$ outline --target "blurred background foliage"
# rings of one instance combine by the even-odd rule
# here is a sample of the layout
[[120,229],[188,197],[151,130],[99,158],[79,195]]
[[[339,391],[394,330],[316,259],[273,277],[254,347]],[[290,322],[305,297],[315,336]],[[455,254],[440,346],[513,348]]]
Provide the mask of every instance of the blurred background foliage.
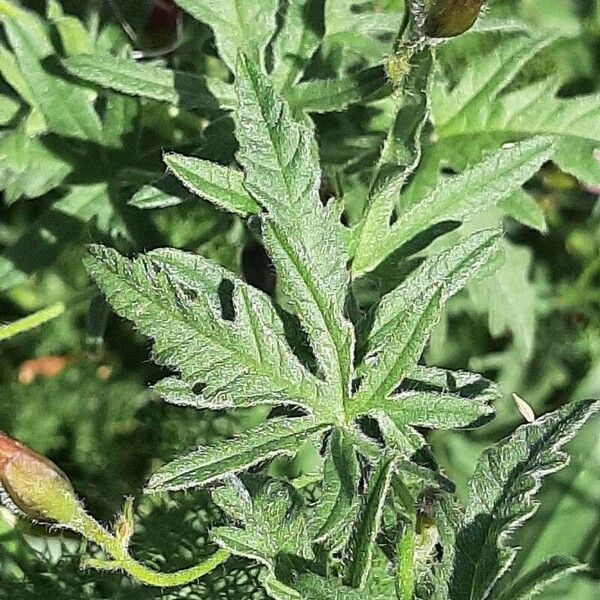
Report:
[[[52,459],[64,469],[94,514],[107,521],[120,510],[125,495],[138,495],[152,469],[187,446],[215,442],[265,417],[258,410],[225,414],[202,414],[160,403],[148,387],[162,375],[148,358],[148,342],[112,315],[90,287],[81,263],[86,242],[103,241],[127,253],[167,245],[202,253],[272,292],[274,277],[257,238],[240,221],[193,197],[164,175],[161,151],[173,149],[230,164],[236,148],[231,121],[225,111],[208,107],[190,109],[125,96],[84,84],[60,71],[58,58],[92,48],[123,55],[134,49],[142,59],[229,81],[231,76],[217,56],[210,28],[191,19],[175,17],[168,6],[159,17],[153,0],[65,0],[61,3],[30,0],[20,3],[31,11],[31,34],[41,31],[35,52],[47,87],[66,86],[82,105],[97,106],[101,119],[90,118],[79,132],[50,114],[19,74],[29,64],[14,36],[4,30],[0,39],[0,321],[7,323],[58,301],[67,305],[65,314],[37,329],[0,343],[0,428]],[[496,419],[476,432],[434,432],[429,436],[439,461],[462,495],[479,452],[523,422],[510,394],[519,393],[539,415],[577,398],[600,397],[600,193],[548,163],[526,188],[536,201],[528,227],[506,217],[507,259],[491,287],[482,280],[451,301],[427,351],[427,362],[445,367],[474,369],[499,382],[505,394]],[[6,511],[0,512],[0,598],[112,598],[262,598],[257,569],[240,561],[214,573],[205,582],[168,594],[135,585],[120,576],[79,572],[79,543],[17,521]],[[558,550],[592,564],[592,572],[577,575],[544,593],[546,599],[591,600],[597,598],[600,581],[600,422],[596,419],[570,446],[572,464],[543,487],[540,511],[520,534],[519,570],[524,572]],[[530,58],[511,87],[555,77],[560,83],[560,98],[600,91],[600,0],[491,0],[479,27],[492,29],[500,20],[524,23],[536,34],[557,32],[557,40]],[[323,196],[343,196],[348,222],[363,209],[356,204],[389,116],[385,99],[315,116],[324,170]],[[223,517],[202,492],[139,500],[135,546],[141,557],[168,570],[186,566],[206,553],[206,531]],[[336,76],[379,63],[389,50],[403,0],[358,1],[350,4],[338,30],[328,27],[324,44],[309,66],[307,76]],[[455,81],[474,59],[467,39],[440,51],[440,64]],[[309,448],[291,464],[278,460],[272,468],[274,475],[307,473],[315,468],[315,452]],[[357,294],[367,299],[382,282],[365,281]],[[469,226],[484,227],[495,215],[480,214]],[[378,30],[363,26],[369,14]],[[177,48],[161,57],[157,49]]]

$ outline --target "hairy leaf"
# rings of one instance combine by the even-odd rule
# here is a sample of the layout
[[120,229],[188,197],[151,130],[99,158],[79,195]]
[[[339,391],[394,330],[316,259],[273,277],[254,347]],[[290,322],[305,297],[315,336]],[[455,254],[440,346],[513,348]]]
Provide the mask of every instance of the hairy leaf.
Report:
[[316,425],[313,419],[305,417],[292,419],[284,418],[273,419],[246,433],[211,447],[202,447],[163,466],[154,473],[147,485],[146,490],[150,493],[172,490],[179,490],[202,486],[246,469],[279,455],[293,456],[302,444],[312,435],[322,432],[326,427]]
[[172,153],[165,155],[164,159],[171,172],[193,193],[207,199],[229,211],[244,216],[260,213],[260,208],[246,191],[243,184],[243,174],[237,170],[199,159]]
[[568,462],[568,457],[562,448],[594,413],[600,410],[600,404],[589,401],[581,401],[544,416],[533,423],[522,426],[508,438],[484,452],[469,483],[469,500],[466,511],[464,528],[457,535],[455,566],[450,587],[450,598],[455,599],[488,599],[499,578],[510,566],[516,556],[516,549],[510,546],[510,541],[515,530],[537,510],[535,498],[544,477],[563,468]]
[[133,60],[105,54],[79,54],[63,60],[63,64],[68,71],[79,78],[122,93],[174,104],[184,109],[233,109],[235,97],[231,86],[217,79],[168,69],[154,65],[140,63]]
[[335,215],[321,204],[319,197],[320,173],[317,148],[311,128],[306,123],[293,120],[287,106],[252,62],[243,58],[238,62],[237,85],[239,99],[236,120],[240,148],[238,159],[245,171],[245,188],[266,211],[263,221],[263,235],[280,279],[280,290],[286,302],[298,316],[307,333],[324,378],[337,399],[341,402],[349,393],[354,331],[343,315],[349,279],[346,264],[348,259],[341,234],[341,226],[335,220]]
[[196,0],[176,0],[177,4],[195,18],[209,25],[214,31],[217,47],[220,55],[230,69],[235,72],[238,51],[242,51],[258,63],[262,63],[262,54],[276,29],[276,15],[279,4],[277,0],[255,0],[248,2],[237,0],[204,0],[200,2]]

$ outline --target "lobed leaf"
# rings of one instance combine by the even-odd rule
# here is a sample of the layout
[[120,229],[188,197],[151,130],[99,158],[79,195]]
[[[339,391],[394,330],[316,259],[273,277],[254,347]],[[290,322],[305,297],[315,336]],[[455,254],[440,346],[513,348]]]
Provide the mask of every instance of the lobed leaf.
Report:
[[307,334],[323,376],[338,403],[336,410],[339,414],[340,403],[349,395],[353,346],[353,330],[343,314],[349,281],[346,265],[348,259],[341,233],[341,227],[334,214],[321,204],[319,196],[320,172],[318,154],[313,132],[308,124],[293,119],[287,106],[252,61],[240,57],[236,78],[239,105],[235,114],[238,139],[240,144],[238,160],[245,170],[245,188],[267,213],[263,217],[263,236],[278,274],[281,292],[287,304],[299,318]]
[[100,54],[78,54],[64,59],[62,63],[68,72],[86,81],[126,94],[170,103],[185,109],[194,109],[199,108],[212,110],[233,108],[235,101],[232,86],[217,79],[168,69],[151,64],[140,63],[131,59],[114,56],[107,53]]
[[490,597],[498,580],[513,563],[517,550],[508,544],[516,530],[537,511],[537,504],[534,498],[546,476],[563,468],[568,462],[568,457],[562,448],[600,407],[600,403],[581,401],[567,406],[519,428],[509,437],[484,452],[469,483],[469,499],[466,511],[464,526],[457,535],[454,569],[450,583],[450,598],[455,599],[483,600]]
[[199,487],[244,470],[278,456],[284,455],[293,456],[304,441],[314,435],[324,432],[326,426],[316,424],[310,417],[272,419],[246,433],[222,442],[218,446],[202,447],[178,458],[160,468],[153,474],[146,487],[146,492],[153,493]]

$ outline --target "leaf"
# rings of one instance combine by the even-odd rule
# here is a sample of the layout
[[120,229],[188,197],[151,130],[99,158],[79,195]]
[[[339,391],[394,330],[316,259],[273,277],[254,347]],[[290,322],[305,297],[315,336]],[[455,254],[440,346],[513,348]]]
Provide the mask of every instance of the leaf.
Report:
[[164,160],[171,172],[193,193],[208,200],[230,212],[246,217],[252,214],[258,214],[261,209],[246,191],[243,184],[243,173],[232,168],[196,158],[184,156],[179,154],[172,153],[164,155]]
[[291,106],[308,112],[320,113],[343,110],[352,104],[360,103],[385,96],[389,91],[386,74],[383,66],[375,66],[338,79],[315,79],[301,82],[293,87],[287,95]]
[[323,10],[324,0],[287,0],[284,6],[283,24],[277,34],[273,43],[273,68],[271,72],[271,78],[276,89],[281,90],[287,97],[287,91],[293,88],[304,73],[304,69],[319,45],[324,29],[324,17]]
[[[382,56],[391,52],[392,40],[397,33],[403,16],[400,11],[388,11],[376,10],[380,7],[374,4],[369,0],[354,0],[351,4],[345,0],[327,0],[325,6],[325,29],[324,50],[327,57],[338,52],[344,55],[354,54],[364,61],[380,61]],[[353,64],[347,59],[341,64],[348,63]]]
[[498,580],[513,563],[517,550],[509,545],[515,531],[536,512],[538,506],[535,499],[544,477],[561,469],[568,463],[568,457],[562,448],[600,407],[600,403],[581,401],[544,416],[533,423],[520,427],[509,437],[484,452],[469,483],[469,499],[466,511],[464,527],[457,536],[455,567],[450,584],[450,597],[456,600],[489,598]]
[[0,290],[7,290],[25,281],[28,276],[52,265],[65,249],[76,240],[83,230],[85,224],[90,222],[95,216],[99,226],[105,226],[114,213],[105,184],[93,184],[91,185],[74,185],[64,197],[57,201],[36,220],[29,227],[15,243],[5,249],[0,259]]
[[325,578],[308,572],[301,575],[296,583],[296,587],[304,600],[368,600],[368,597],[363,593],[351,588],[344,586],[339,582],[332,578]]
[[505,589],[498,594],[497,600],[531,600],[537,597],[548,587],[555,582],[569,575],[579,572],[585,571],[588,567],[574,558],[557,556],[558,557],[552,557],[541,564],[530,572],[513,582]]
[[322,490],[319,500],[314,509],[310,524],[310,531],[314,532],[313,539],[318,542],[328,541],[333,537],[333,545],[335,549],[345,540],[349,523],[354,516],[358,503],[358,485],[360,472],[353,442],[338,429],[333,429],[324,466]]
[[215,446],[203,447],[184,455],[161,467],[153,474],[146,487],[148,493],[179,490],[202,486],[281,455],[293,456],[301,445],[312,435],[323,432],[326,427],[322,425],[316,425],[312,417],[273,419],[247,433],[222,442]]
[[161,208],[165,208],[181,204],[192,197],[173,176],[165,176],[152,183],[144,185],[136,192],[128,203],[129,205],[142,210],[148,210]]
[[343,315],[349,280],[346,264],[348,259],[341,233],[341,225],[335,221],[335,215],[321,204],[318,192],[320,181],[318,153],[312,130],[306,123],[293,120],[287,106],[252,62],[243,58],[239,61],[236,79],[239,101],[236,117],[237,133],[240,145],[238,160],[245,170],[245,188],[267,212],[263,217],[263,233],[265,242],[279,276],[280,291],[286,303],[300,319],[332,395],[340,403],[349,395],[353,346],[353,330]]
[[535,339],[536,321],[536,294],[534,286],[529,280],[529,273],[532,259],[531,250],[505,243],[504,248],[505,260],[501,267],[490,277],[485,280],[471,285],[469,289],[469,293],[477,308],[487,313],[490,332],[493,336],[499,337],[509,330],[513,335],[513,342],[522,359],[527,359],[532,353]]
[[600,185],[600,167],[593,153],[600,147],[600,126],[595,115],[600,98],[597,93],[571,98],[557,98],[559,81],[553,77],[499,94],[506,89],[526,63],[541,50],[553,42],[555,38],[530,39],[525,36],[503,36],[493,51],[476,55],[462,74],[461,79],[450,94],[444,93],[442,84],[432,96],[432,107],[437,126],[438,143],[444,147],[444,155],[453,154],[452,163],[473,164],[489,147],[496,148],[503,144],[542,135],[552,139],[555,150],[552,158],[563,170],[576,176],[589,185]]
[[50,58],[53,52],[47,31],[40,22],[29,13],[19,10],[15,18],[0,15],[7,37],[14,52],[23,77],[34,100],[35,104],[43,114],[50,131],[70,137],[97,142],[101,142],[101,125],[100,120],[94,109],[89,90],[51,74],[42,66],[42,61]]
[[130,59],[114,56],[107,53],[97,54],[78,54],[63,60],[63,64],[68,72],[86,81],[126,94],[170,103],[185,109],[202,109],[213,110],[233,108],[235,100],[232,86],[217,79],[168,69],[151,64],[143,64]]
[[[212,534],[220,545],[236,555],[256,560],[265,565],[270,569],[274,569],[276,556],[285,553],[309,559],[313,557],[310,538],[306,534],[306,524],[305,515],[300,499],[295,496],[293,488],[284,482],[272,481],[266,483],[250,497],[239,489],[240,483],[235,483],[237,497],[240,501],[233,510],[237,520],[242,522],[242,527],[227,526],[214,528]],[[225,506],[221,503],[224,494],[218,490],[213,495],[214,501],[228,512],[233,508],[230,500]],[[236,502],[232,494],[231,500]]]
[[177,4],[195,18],[207,24],[213,29],[219,54],[230,69],[235,72],[238,52],[242,51],[258,63],[262,64],[262,56],[266,47],[276,30],[276,16],[278,9],[278,0],[254,0],[250,2],[235,0],[204,0],[200,3],[196,0],[176,0]]
[[378,353],[369,353],[365,359],[368,368],[349,408],[354,417],[380,407],[380,402],[389,396],[400,384],[402,380],[416,365],[423,351],[431,331],[439,319],[443,303],[442,289],[433,288],[416,302],[411,313],[386,335]]
[[[214,409],[269,404],[296,403],[310,411],[318,407],[321,384],[300,363],[287,344],[282,324],[268,297],[204,258],[171,249],[157,250],[131,261],[112,250],[95,245],[86,261],[87,268],[115,310],[121,315],[134,321],[141,332],[154,339],[154,357],[157,362],[177,369],[189,385],[202,384],[203,407]],[[229,287],[230,295],[223,295]]]
[[378,401],[376,407],[384,412],[393,420],[397,427],[402,429],[408,425],[437,429],[448,429],[469,426],[485,417],[491,416],[494,411],[485,401],[469,399],[455,394],[443,394],[432,392],[410,391],[412,392],[403,392]]
[[431,194],[402,209],[397,215],[397,219],[385,234],[379,236],[376,242],[368,246],[359,246],[353,265],[354,273],[358,275],[373,269],[389,254],[431,226],[446,221],[466,221],[478,212],[495,205],[508,196],[534,175],[537,170],[551,155],[553,150],[551,142],[548,138],[535,138],[498,151],[480,163],[438,186]]
[[375,542],[381,523],[384,506],[394,470],[394,460],[389,456],[384,455],[381,459],[375,470],[370,476],[369,485],[365,495],[365,500],[354,528],[348,550],[348,563],[346,569],[346,579],[353,588],[363,588],[366,583],[372,563]]
[[381,347],[388,333],[397,327],[414,308],[416,303],[427,291],[443,285],[447,300],[464,288],[468,281],[495,260],[500,252],[501,242],[501,231],[492,229],[488,229],[468,235],[445,251],[427,258],[424,263],[405,279],[402,284],[384,296],[376,307],[358,326],[363,338],[362,345],[372,353],[377,352]]
[[504,214],[511,217],[517,221],[542,233],[547,233],[547,227],[544,212],[533,197],[522,189],[518,189],[508,197],[499,203],[499,207]]
[[356,276],[366,272],[361,266],[367,256],[373,253],[372,247],[378,247],[373,242],[376,235],[378,239],[385,238],[397,198],[408,179],[418,165],[421,155],[422,132],[430,112],[428,95],[433,57],[430,49],[426,49],[413,58],[415,64],[406,76],[401,92],[397,92],[395,100],[395,113],[371,181],[368,203],[361,221],[358,225],[354,238],[354,257],[353,270]]

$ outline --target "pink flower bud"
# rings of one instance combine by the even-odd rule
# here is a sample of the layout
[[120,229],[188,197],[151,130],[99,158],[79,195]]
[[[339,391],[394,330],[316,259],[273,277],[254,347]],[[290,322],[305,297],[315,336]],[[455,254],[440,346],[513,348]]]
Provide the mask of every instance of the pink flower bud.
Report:
[[71,525],[82,509],[71,484],[65,474],[52,462],[4,434],[0,431],[0,483],[16,507],[32,519],[52,522],[65,525]]

